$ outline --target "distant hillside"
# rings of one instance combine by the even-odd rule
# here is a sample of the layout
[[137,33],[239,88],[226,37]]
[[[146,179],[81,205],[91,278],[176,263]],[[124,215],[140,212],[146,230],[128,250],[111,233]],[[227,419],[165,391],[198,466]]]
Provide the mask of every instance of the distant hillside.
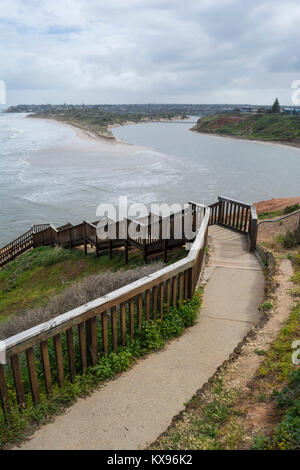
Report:
[[196,125],[192,130],[203,133],[209,133],[227,136],[233,136],[241,138],[257,140],[287,143],[296,146],[300,146],[300,115],[270,114],[266,113],[260,114],[251,114],[236,112],[232,113],[217,114],[199,119]]

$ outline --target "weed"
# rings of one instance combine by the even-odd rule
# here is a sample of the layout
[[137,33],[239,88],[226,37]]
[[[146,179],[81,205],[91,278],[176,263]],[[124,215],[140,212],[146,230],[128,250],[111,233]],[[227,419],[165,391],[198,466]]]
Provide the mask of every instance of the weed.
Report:
[[262,350],[255,349],[254,351],[257,355],[261,356],[266,355],[266,351]]
[[269,301],[268,301],[264,302],[264,303],[260,305],[259,310],[261,310],[265,312],[266,312],[270,311],[273,307],[273,304]]
[[[12,414],[5,423],[4,414],[0,414],[0,449],[10,442],[18,442],[35,426],[46,422],[50,417],[59,413],[66,407],[71,405],[78,397],[86,396],[102,382],[131,367],[137,359],[154,350],[161,348],[166,341],[182,333],[185,327],[190,326],[194,323],[201,303],[202,292],[198,291],[191,300],[171,309],[169,313],[164,312],[164,319],[155,321],[150,319],[149,323],[143,322],[143,327],[140,332],[136,326],[134,341],[127,337],[127,347],[119,347],[117,354],[111,351],[107,356],[99,355],[98,361],[95,366],[90,366],[84,375],[76,375],[74,383],[69,383],[67,374],[64,385],[61,389],[53,383],[53,395],[48,398],[44,389],[43,374],[41,361],[36,361],[37,373],[39,384],[41,402],[36,407],[32,403],[25,357],[20,357],[20,361],[27,406],[20,414],[15,398],[13,378],[11,373],[7,374],[7,383],[12,405]],[[55,355],[53,344],[49,342],[49,352],[51,367],[55,369]],[[68,370],[66,348],[66,339],[62,335],[62,346],[65,363],[65,370]],[[80,364],[79,350],[75,347],[76,355],[76,364]],[[39,353],[38,348],[35,352],[37,358]],[[79,339],[74,337],[75,342]]]

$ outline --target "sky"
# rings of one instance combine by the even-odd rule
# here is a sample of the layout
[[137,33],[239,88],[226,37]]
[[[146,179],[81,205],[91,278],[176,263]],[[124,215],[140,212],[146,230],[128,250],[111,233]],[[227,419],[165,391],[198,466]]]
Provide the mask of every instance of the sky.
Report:
[[6,83],[7,105],[26,103],[84,103],[88,104],[147,103],[227,103],[272,104],[277,96],[281,104],[291,105],[292,82],[300,79],[300,0],[295,0],[0,0],[0,79]]

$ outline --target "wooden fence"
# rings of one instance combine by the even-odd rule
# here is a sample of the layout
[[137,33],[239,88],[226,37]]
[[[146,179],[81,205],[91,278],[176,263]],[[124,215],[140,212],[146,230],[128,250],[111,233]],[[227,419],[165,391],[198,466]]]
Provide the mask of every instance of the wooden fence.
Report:
[[21,254],[34,246],[34,235],[40,233],[38,232],[48,230],[49,224],[41,224],[37,225],[34,225],[26,232],[2,248],[0,250],[0,267],[6,264],[17,256]]
[[[120,346],[125,346],[127,341],[134,338],[136,331],[141,330],[144,322],[155,321],[159,318],[163,321],[164,311],[169,312],[171,307],[181,305],[184,300],[192,299],[203,265],[211,210],[207,208],[189,253],[185,258],[152,274],[46,322],[7,339],[4,342],[7,364],[0,364],[0,398],[4,413],[9,413],[12,401],[18,403],[20,409],[27,407],[25,390],[29,379],[32,402],[36,405],[40,400],[41,376],[44,383],[43,390],[51,396],[54,380],[61,388],[66,380],[74,381],[76,375],[85,371],[89,364],[96,364],[100,354],[107,355],[110,351],[117,352]],[[49,356],[49,344],[51,340],[55,353],[55,366]],[[9,371],[12,371],[14,391],[7,387]],[[27,368],[26,379],[23,369],[24,361]],[[79,354],[80,364],[76,360]],[[54,229],[47,227],[49,231]],[[195,205],[194,211],[198,210]]]
[[291,233],[296,239],[296,240],[300,241],[300,209],[293,212],[273,219],[265,219],[258,222],[258,240],[273,240],[274,238],[279,236],[284,237]]
[[[97,256],[104,251],[108,251],[112,258],[113,249],[124,247],[125,259],[128,263],[128,251],[130,246],[142,251],[145,263],[148,256],[162,251],[166,262],[168,250],[186,244],[185,224],[189,223],[188,216],[192,218],[192,225],[194,234],[204,215],[204,205],[189,202],[188,207],[166,217],[162,217],[156,214],[150,213],[145,217],[138,219],[125,219],[121,221],[113,221],[106,218],[108,236],[101,238],[97,226],[99,221],[92,222],[84,221],[76,226],[69,223],[56,227],[51,224],[33,225],[30,230],[0,250],[0,266],[4,265],[28,249],[48,245],[57,245],[67,248],[71,248],[83,245],[86,255],[88,243],[94,247]],[[193,241],[192,237],[189,241]]]
[[217,202],[209,206],[211,210],[211,214],[209,223],[210,225],[217,224],[230,228],[248,235],[249,245],[249,250],[252,251],[256,249],[257,231],[257,214],[254,205],[252,205],[231,199],[219,196]]
[[[147,256],[160,252],[164,252],[165,262],[167,258],[167,251],[175,247],[185,245],[187,238],[185,231],[188,211],[192,219],[192,232],[196,231],[204,213],[204,206],[194,202],[189,202],[189,207],[165,217],[150,213],[145,217],[138,219],[126,219],[121,222],[108,221],[108,237],[101,239],[97,229],[98,220],[92,223],[85,221],[76,225],[69,223],[57,228],[50,224],[33,225],[31,229],[9,244],[0,249],[0,266],[4,265],[17,256],[30,248],[47,245],[57,245],[69,248],[84,245],[84,250],[86,254],[88,243],[95,248],[96,255],[107,250],[112,258],[113,249],[124,247],[125,259],[128,263],[128,251],[130,246],[137,248],[143,252],[144,261],[147,262]],[[219,224],[241,232],[248,235],[250,251],[256,249],[257,229],[257,217],[255,207],[249,204],[219,196],[217,202],[209,206],[211,210],[210,225]],[[178,230],[182,235],[178,236]]]

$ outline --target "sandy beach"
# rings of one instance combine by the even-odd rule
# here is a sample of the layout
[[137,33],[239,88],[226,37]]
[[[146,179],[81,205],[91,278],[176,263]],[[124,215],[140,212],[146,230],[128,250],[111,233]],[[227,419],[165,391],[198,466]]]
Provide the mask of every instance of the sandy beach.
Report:
[[[181,119],[180,120],[180,116],[176,116],[172,118],[159,119],[159,121],[152,121],[151,119],[145,120],[139,122],[131,121],[126,121],[122,124],[118,123],[109,125],[107,127],[107,131],[112,135],[106,135],[94,132],[70,122],[61,120],[41,117],[37,119],[44,119],[51,122],[60,123],[69,126],[75,130],[78,137],[83,140],[90,141],[98,141],[107,144],[114,144],[121,143],[125,145],[130,145],[120,140],[115,136],[111,133],[111,129],[123,126],[150,123],[164,122],[173,121],[185,121]],[[33,118],[33,115],[26,116]]]
[[290,147],[294,149],[300,150],[300,143],[291,142],[275,141],[268,141],[253,139],[247,139],[247,138],[230,135],[221,135],[217,133],[207,132],[200,132],[192,128],[189,130],[195,133],[195,134],[199,134],[211,136],[218,137],[222,139],[231,139],[253,143],[258,143],[266,145],[274,145],[284,147]]

